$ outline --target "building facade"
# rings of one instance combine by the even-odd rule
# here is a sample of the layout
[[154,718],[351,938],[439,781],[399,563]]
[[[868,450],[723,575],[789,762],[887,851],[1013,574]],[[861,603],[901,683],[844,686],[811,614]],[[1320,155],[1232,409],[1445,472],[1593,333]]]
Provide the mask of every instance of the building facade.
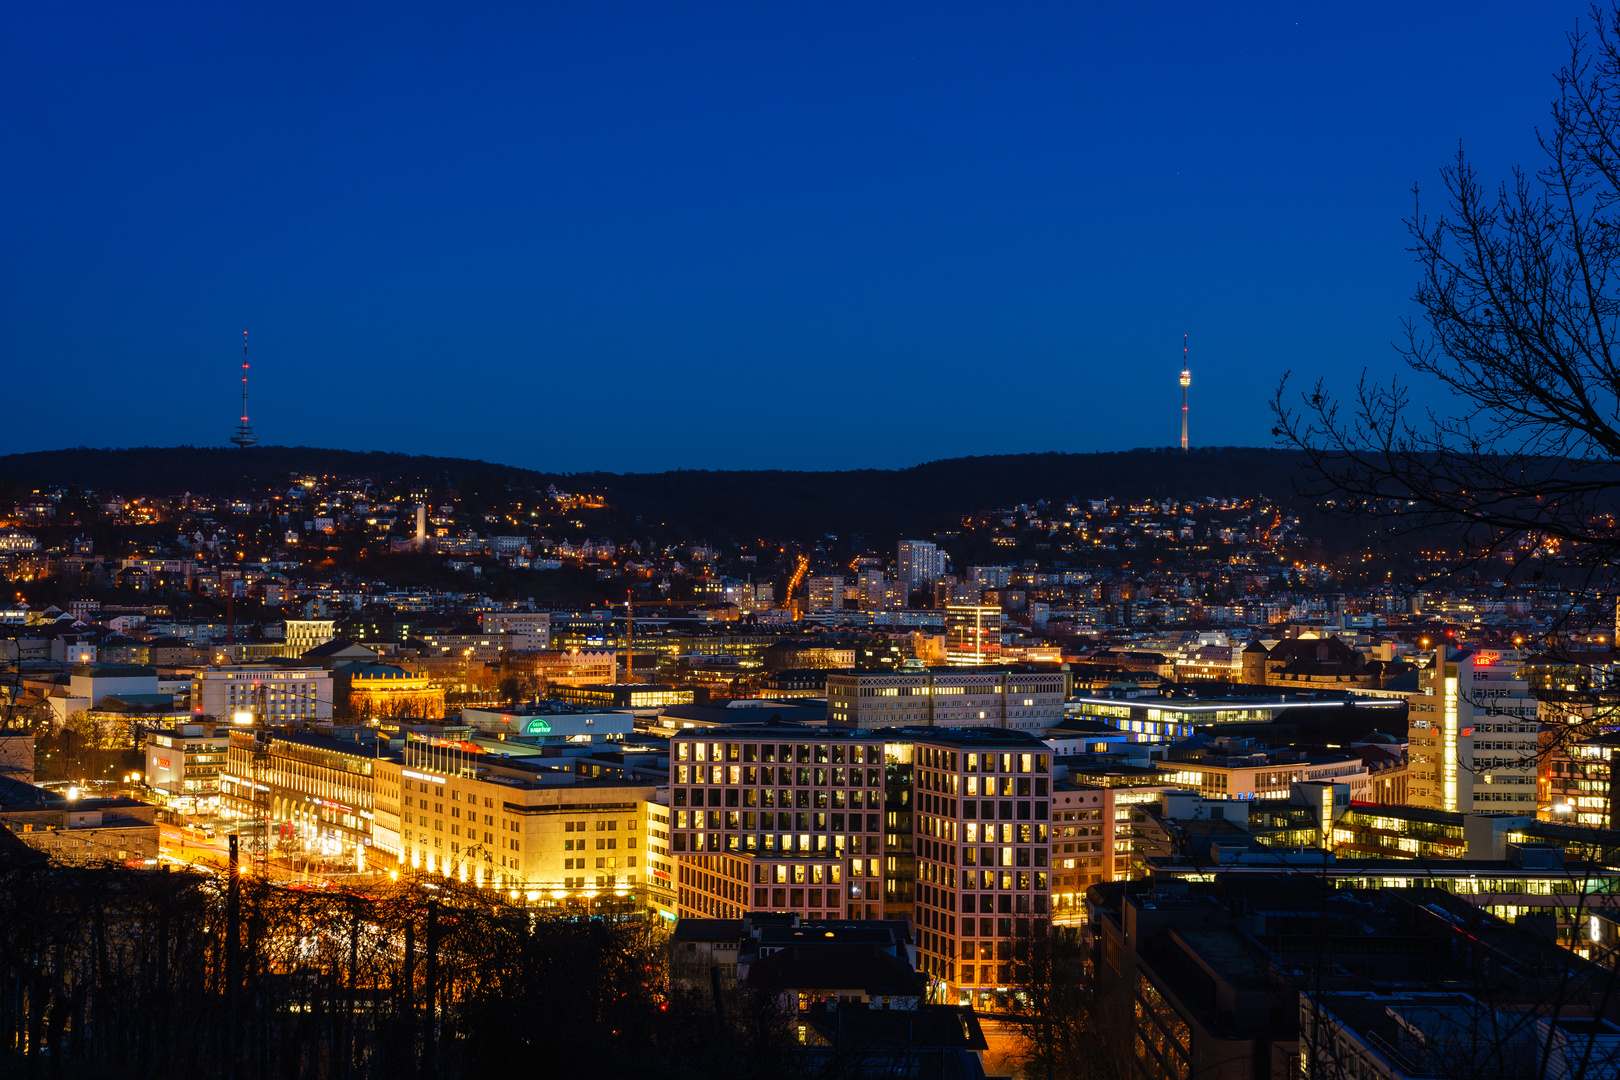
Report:
[[654,709],[670,705],[693,704],[694,690],[658,684],[640,683],[611,683],[590,685],[557,687],[553,694],[555,699],[578,707],[592,709]]
[[910,744],[852,731],[811,732],[799,727],[761,725],[682,732],[671,739],[671,848],[677,867],[677,898],[682,915],[734,919],[749,911],[793,912],[807,918],[884,918],[886,909],[909,915],[910,827]]
[[1620,828],[1620,801],[1616,787],[1620,774],[1614,767],[1620,745],[1620,734],[1611,732],[1584,739],[1571,745],[1553,748],[1547,755],[1541,769],[1538,815],[1542,820],[1608,830]]
[[486,612],[480,615],[480,628],[486,632],[503,632],[508,635],[512,648],[521,651],[542,651],[550,648],[550,624],[551,614],[547,612]]
[[1041,734],[1064,720],[1065,675],[1059,670],[1017,667],[979,668],[907,666],[895,670],[829,672],[826,684],[829,725],[847,728],[868,728],[902,726],[953,727],[993,727]]
[[910,591],[925,590],[946,573],[948,566],[948,555],[937,547],[933,542],[920,540],[900,540],[897,545],[896,569],[898,578]]
[[343,669],[349,680],[349,704],[351,715],[361,718],[400,718],[439,719],[445,715],[445,692],[424,675],[413,674],[399,667],[383,664],[356,664]]
[[1420,675],[1421,693],[1410,702],[1408,801],[1411,805],[1455,812],[1497,812],[1531,814],[1535,813],[1538,746],[1537,704],[1520,669],[1526,657],[1516,650],[1460,649],[1443,648]]
[[220,778],[220,812],[226,818],[264,823],[264,856],[306,866],[325,866],[366,870],[370,861],[375,790],[374,775],[382,751],[374,737],[366,741],[300,731],[254,731],[237,729],[230,732],[225,769]]
[[628,780],[586,780],[527,761],[512,762],[411,736],[402,755],[379,762],[376,842],[379,850],[394,859],[402,873],[452,878],[515,895],[532,907],[590,914],[624,915],[646,910],[673,921],[675,916],[668,808],[657,801],[657,785]]
[[1051,755],[1034,737],[1014,732],[967,730],[920,737],[913,747],[913,767],[916,863],[915,904],[919,967],[928,979],[932,1001],[989,1008],[1004,1007],[1007,994],[1017,990],[1012,967],[1018,941],[1026,944],[1040,922],[1050,917],[1051,803]]
[[844,607],[845,578],[841,575],[811,575],[806,579],[807,601],[807,613],[814,614],[842,611]]
[[239,665],[208,668],[193,674],[191,685],[192,715],[236,724],[265,723],[306,723],[332,720],[333,714],[333,689],[332,672],[319,668],[292,668],[269,665]]
[[225,772],[229,739],[229,729],[211,724],[176,724],[172,730],[149,730],[144,734],[145,783],[158,804],[188,813],[205,812],[218,807],[221,776]]
[[118,862],[133,868],[155,867],[159,849],[159,828],[155,820],[155,808],[150,804],[127,798],[66,798],[60,793],[23,784],[6,785],[0,800],[0,828],[7,828],[26,845],[47,855],[57,865],[92,866]]
[[324,644],[334,639],[336,631],[336,620],[311,619],[309,620],[287,620],[284,625],[284,655],[293,658],[301,657],[304,652]]
[[1144,804],[1158,801],[1169,786],[1163,773],[1149,768],[1085,763],[1065,762],[1068,779],[1055,784],[1052,798],[1051,881],[1051,910],[1054,923],[1077,924],[1084,921],[1086,892],[1093,884],[1130,879],[1133,875],[1133,848],[1137,827],[1134,817]]
[[951,605],[946,608],[946,645],[947,663],[954,666],[978,666],[995,664],[1000,660],[1002,616],[1000,608],[982,605]]
[[1218,738],[1209,746],[1175,760],[1160,760],[1154,764],[1166,774],[1167,785],[1197,792],[1204,798],[1218,800],[1284,800],[1291,797],[1293,783],[1328,780],[1364,787],[1368,777],[1365,765],[1359,756],[1340,754],[1310,755],[1288,751],[1272,752],[1255,748],[1251,739]]

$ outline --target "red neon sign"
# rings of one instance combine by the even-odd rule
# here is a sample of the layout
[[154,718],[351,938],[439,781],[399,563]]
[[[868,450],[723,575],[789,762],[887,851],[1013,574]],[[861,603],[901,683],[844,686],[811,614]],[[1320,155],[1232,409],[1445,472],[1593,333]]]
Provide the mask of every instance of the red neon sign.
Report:
[[1496,651],[1481,651],[1475,655],[1474,663],[1476,667],[1492,666],[1500,661],[1500,653]]

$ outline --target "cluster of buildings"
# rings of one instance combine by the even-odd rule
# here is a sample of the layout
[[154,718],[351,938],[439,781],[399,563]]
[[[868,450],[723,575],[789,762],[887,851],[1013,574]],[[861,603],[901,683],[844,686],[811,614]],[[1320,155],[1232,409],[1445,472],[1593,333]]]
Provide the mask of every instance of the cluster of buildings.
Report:
[[[1464,937],[1507,964],[1612,965],[1620,924],[1609,898],[1620,891],[1615,651],[1597,632],[1532,651],[1559,610],[1551,593],[1399,596],[1286,556],[1301,542],[1300,521],[1264,499],[1022,506],[962,522],[1018,559],[953,568],[950,536],[899,541],[892,558],[813,545],[743,556],[702,545],[663,551],[631,538],[543,539],[512,506],[469,536],[460,510],[312,480],[239,512],[287,519],[281,546],[241,574],[227,507],[211,506],[215,532],[192,528],[186,551],[130,556],[110,591],[81,563],[94,555],[27,544],[21,527],[0,548],[15,580],[80,572],[87,597],[0,610],[0,646],[15,677],[1,690],[17,736],[0,740],[0,761],[15,762],[0,795],[0,820],[21,843],[53,857],[155,864],[167,852],[163,829],[207,843],[233,832],[255,872],[341,879],[379,874],[461,882],[542,912],[669,923],[672,973],[702,989],[711,972],[795,987],[802,1043],[841,1038],[836,1005],[930,1013],[954,1053],[983,1044],[960,1017],[1012,1007],[1028,987],[1033,944],[1053,926],[1087,941],[1099,990],[1127,1006],[1118,1023],[1144,1076],[1291,1075],[1332,1053],[1356,1055],[1363,1075],[1427,1075],[1445,1031],[1531,1002],[1467,991],[1443,961]],[[296,554],[346,530],[373,530],[399,557],[468,560],[493,577],[554,555],[558,571],[630,585],[628,603],[551,604],[440,590],[425,600],[378,583],[305,574]],[[39,767],[20,737],[72,730],[131,763],[96,786]],[[1543,1040],[1614,1039],[1603,1003],[1575,995],[1586,1030],[1552,1019]],[[598,510],[587,497],[550,492],[529,513],[548,519]],[[120,500],[118,514],[161,520],[175,508]],[[230,597],[224,622],[186,599]],[[1302,940],[1327,933],[1327,957],[1305,958]],[[1331,995],[1300,982],[1332,970]]]

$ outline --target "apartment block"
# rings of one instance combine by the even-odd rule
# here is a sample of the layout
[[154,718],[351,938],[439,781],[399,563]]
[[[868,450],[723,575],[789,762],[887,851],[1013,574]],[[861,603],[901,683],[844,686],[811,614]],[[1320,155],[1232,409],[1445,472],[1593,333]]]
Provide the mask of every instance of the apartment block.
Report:
[[479,625],[484,634],[503,633],[507,635],[513,649],[521,651],[542,651],[550,648],[551,613],[547,612],[485,612],[480,615]]
[[807,611],[811,614],[841,611],[844,607],[845,578],[841,575],[813,575],[807,578]]
[[945,573],[950,558],[932,542],[920,540],[900,540],[897,545],[896,576],[911,590],[928,588]]

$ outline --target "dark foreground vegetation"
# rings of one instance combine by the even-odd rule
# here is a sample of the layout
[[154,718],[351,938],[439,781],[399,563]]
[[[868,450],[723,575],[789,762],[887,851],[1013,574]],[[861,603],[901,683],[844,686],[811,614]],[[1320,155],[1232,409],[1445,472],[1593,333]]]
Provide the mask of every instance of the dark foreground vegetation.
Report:
[[772,1057],[785,1043],[786,1022],[769,1000],[752,1009],[743,1001],[724,1027],[707,1002],[668,992],[662,949],[645,924],[549,920],[474,896],[401,886],[373,895],[263,885],[249,878],[234,888],[211,876],[105,868],[33,866],[0,872],[0,1075],[15,1077],[450,1078],[519,1075],[684,1077],[774,1074]]

